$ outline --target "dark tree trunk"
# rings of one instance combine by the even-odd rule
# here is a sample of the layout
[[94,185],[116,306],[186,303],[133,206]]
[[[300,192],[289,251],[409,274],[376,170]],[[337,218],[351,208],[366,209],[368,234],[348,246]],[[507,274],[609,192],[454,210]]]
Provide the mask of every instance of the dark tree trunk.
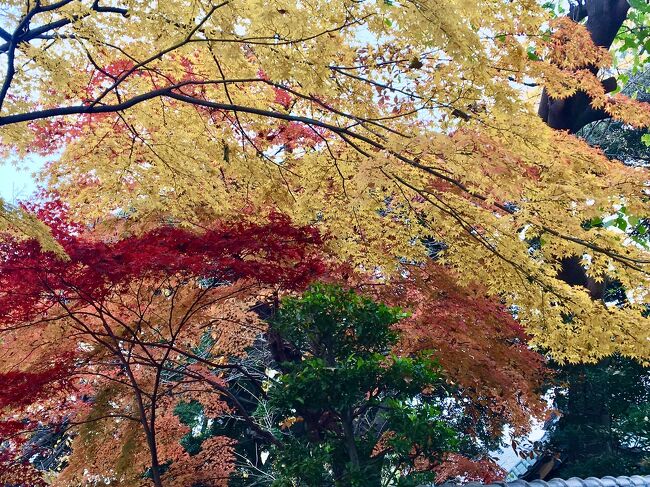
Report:
[[360,461],[354,434],[352,415],[349,410],[346,415],[342,418],[343,434],[344,432],[345,443],[349,458],[350,464],[355,471],[360,470]]
[[[576,21],[587,19],[585,24],[595,44],[609,50],[618,31],[627,17],[629,6],[627,0],[579,0],[573,2],[569,15]],[[583,91],[565,99],[551,99],[544,90],[540,101],[539,115],[550,127],[575,133],[591,122],[607,118],[607,114],[601,110],[594,110],[591,106],[591,100]],[[581,416],[580,421],[591,427],[611,429],[611,417],[608,404],[602,397],[594,397],[594,391],[585,390],[589,385],[583,375],[575,374],[568,388],[567,415],[577,414]],[[596,282],[588,277],[578,255],[564,260],[558,278],[573,286],[581,286],[587,289],[593,300],[603,299],[605,284]],[[605,441],[597,445],[591,444],[581,438],[574,438],[570,454],[577,455],[596,455],[600,453],[612,453],[612,442]],[[616,87],[615,79],[611,78],[602,82],[606,92],[612,92]],[[591,70],[595,75],[598,69],[592,66]],[[576,366],[580,371],[586,367]]]
[[[586,18],[586,26],[595,44],[608,49],[610,48],[618,31],[627,17],[629,6],[627,0],[578,0],[572,2],[569,15],[574,21],[581,21]],[[539,108],[539,115],[550,127],[575,133],[590,122],[607,118],[607,114],[601,110],[595,110],[590,106],[591,100],[584,92],[579,92],[572,96],[565,99],[551,99],[544,90],[541,98]],[[558,277],[571,285],[579,285],[587,288],[594,299],[602,299],[605,287],[588,278],[578,256],[563,260],[562,269]],[[616,81],[611,77],[603,82],[606,91],[611,93],[616,87]],[[594,67],[590,69],[595,73],[598,69]]]
[[[578,3],[574,3],[569,14],[574,20],[579,21],[586,19],[586,27],[596,45],[609,49],[616,35],[626,18],[629,7],[627,0],[578,0]],[[539,114],[544,121],[552,128],[566,130],[575,133],[588,123],[609,117],[604,111],[591,108],[590,104],[591,100],[583,91],[565,99],[552,99],[544,92],[540,101]],[[606,92],[612,92],[616,87],[616,82],[612,77],[603,82]],[[596,68],[592,68],[592,72],[596,73]]]

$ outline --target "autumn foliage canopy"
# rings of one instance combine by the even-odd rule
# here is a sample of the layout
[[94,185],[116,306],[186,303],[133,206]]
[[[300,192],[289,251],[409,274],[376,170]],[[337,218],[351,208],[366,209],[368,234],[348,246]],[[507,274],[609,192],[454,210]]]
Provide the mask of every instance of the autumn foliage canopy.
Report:
[[[591,362],[615,354],[642,361],[650,360],[648,168],[621,164],[574,134],[590,123],[608,118],[642,130],[650,127],[650,105],[619,93],[611,71],[618,28],[647,12],[641,1],[575,0],[566,16],[535,0],[310,1],[202,0],[7,0],[0,13],[0,154],[5,162],[42,161],[37,177],[43,191],[29,201],[0,205],[0,484],[77,486],[94,484],[175,486],[284,485],[281,457],[300,473],[300,456],[285,455],[289,436],[313,452],[326,447],[296,433],[315,406],[338,442],[343,427],[357,430],[338,451],[352,451],[360,437],[396,441],[378,414],[346,422],[330,405],[299,405],[294,416],[267,396],[291,378],[281,363],[307,364],[316,354],[291,345],[290,330],[311,328],[299,312],[281,329],[273,318],[317,280],[399,311],[389,325],[395,336],[367,358],[376,374],[425,354],[434,357],[417,392],[408,387],[413,377],[400,373],[387,389],[358,388],[358,409],[375,393],[377,411],[397,397],[412,408],[426,395],[445,435],[415,435],[398,446],[410,469],[439,473],[437,481],[455,477],[488,480],[504,474],[488,456],[507,429],[519,436],[546,413],[540,390],[548,378],[547,357],[562,363]],[[324,479],[356,486],[348,467],[319,467]],[[362,354],[326,366],[345,377]],[[381,482],[407,486],[398,469]],[[605,297],[614,286],[626,296],[616,304]],[[425,463],[410,462],[421,449],[429,452]],[[377,323],[369,313],[358,324]]]
[[[315,251],[322,239],[314,229],[293,227],[285,217],[271,214],[265,225],[219,224],[199,234],[166,226],[137,236],[113,242],[93,240],[53,229],[68,258],[43,250],[37,241],[8,239],[1,247],[0,268],[3,350],[2,391],[1,401],[3,438],[9,438],[17,458],[5,458],[4,482],[10,482],[29,430],[51,423],[60,426],[108,420],[104,428],[116,428],[137,448],[144,448],[147,441],[160,456],[153,461],[175,461],[166,475],[182,486],[189,458],[177,458],[184,452],[177,442],[187,431],[174,418],[173,407],[185,397],[205,401],[205,406],[213,415],[229,410],[224,400],[225,384],[218,372],[228,369],[228,358],[241,354],[264,328],[251,308],[279,289],[299,289],[324,271],[324,264]],[[125,483],[132,482],[129,473],[141,474],[147,468],[127,457],[95,434],[80,435],[74,449],[81,457],[77,472],[74,456],[64,475],[79,482],[89,482],[83,471],[94,465],[92,475],[104,474]],[[204,447],[204,454],[192,460],[204,462],[207,454],[222,459],[193,479],[224,478],[231,467],[227,440],[212,440],[213,448]],[[49,204],[42,216],[45,221],[61,221]],[[143,434],[134,433],[132,422],[143,424]],[[123,465],[129,472],[115,471],[115,463]]]

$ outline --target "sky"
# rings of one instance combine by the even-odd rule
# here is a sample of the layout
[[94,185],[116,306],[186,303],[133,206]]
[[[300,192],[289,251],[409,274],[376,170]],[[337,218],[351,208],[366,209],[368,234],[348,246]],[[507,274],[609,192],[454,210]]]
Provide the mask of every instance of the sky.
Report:
[[28,198],[36,189],[36,183],[33,177],[33,173],[43,165],[45,159],[35,156],[33,156],[23,160],[20,169],[11,164],[0,160],[0,198],[10,203],[14,203],[18,200],[23,200]]
[[[37,170],[44,164],[44,160],[37,156],[31,156],[21,161],[21,171],[8,162],[0,159],[0,198],[10,203],[14,203],[19,199],[23,200],[29,197],[36,189],[36,184],[32,175]],[[2,6],[3,11],[0,17],[0,26],[12,33],[15,28],[7,24],[9,6]],[[0,56],[0,75],[4,78],[6,67],[6,56]]]

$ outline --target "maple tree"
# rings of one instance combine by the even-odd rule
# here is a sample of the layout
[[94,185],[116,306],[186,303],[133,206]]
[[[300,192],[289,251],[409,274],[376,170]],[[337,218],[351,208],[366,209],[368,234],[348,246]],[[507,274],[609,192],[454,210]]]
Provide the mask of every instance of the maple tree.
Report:
[[[203,442],[199,454],[190,457],[178,442],[188,430],[173,412],[178,403],[188,398],[201,402],[210,418],[239,409],[254,432],[270,435],[256,426],[227,387],[227,372],[238,367],[231,359],[241,354],[264,328],[253,309],[275,289],[298,289],[323,271],[323,263],[314,252],[321,240],[314,228],[292,226],[287,218],[271,213],[266,224],[218,223],[198,233],[166,226],[132,237],[109,242],[69,232],[57,202],[43,207],[41,218],[53,226],[53,233],[69,258],[41,248],[37,240],[6,240],[0,247],[0,344],[3,390],[0,402],[2,438],[9,443],[2,448],[2,482],[13,482],[18,475],[21,485],[32,485],[35,472],[20,455],[28,434],[43,424],[63,424],[76,432],[67,466],[56,479],[64,486],[108,480],[124,485],[141,485],[144,473],[157,485],[188,485],[187,480],[225,486],[232,467],[232,440],[219,435]],[[133,455],[141,449],[150,455]]]
[[546,408],[539,394],[548,375],[543,356],[528,347],[528,336],[504,305],[488,298],[484,288],[478,282],[466,287],[458,284],[452,271],[437,263],[431,262],[426,265],[410,267],[407,275],[386,285],[365,281],[354,283],[362,291],[390,305],[400,306],[409,311],[410,315],[396,325],[400,333],[398,348],[403,354],[415,353],[426,350],[434,350],[436,358],[449,380],[456,388],[454,393],[466,423],[457,427],[469,434],[480,434],[486,444],[489,438],[500,438],[505,424],[511,425],[515,434],[523,434],[529,429],[531,416],[540,418]]
[[[379,300],[412,309],[414,315],[401,323],[400,346],[410,353],[433,347],[475,427],[497,435],[507,421],[523,432],[529,415],[542,410],[535,392],[543,371],[540,357],[526,348],[526,340],[562,361],[594,360],[615,352],[643,359],[650,357],[647,321],[649,253],[634,240],[638,225],[626,225],[647,207],[647,171],[614,162],[572,135],[587,122],[607,116],[641,129],[650,125],[649,105],[613,92],[616,84],[602,75],[612,63],[608,49],[630,12],[641,19],[645,4],[620,0],[580,0],[573,3],[568,17],[553,18],[534,0],[363,1],[303,2],[276,0],[264,7],[251,0],[172,2],[73,0],[22,2],[11,0],[2,12],[0,53],[6,61],[0,95],[0,143],[7,160],[37,154],[48,158],[42,181],[67,203],[76,221],[115,227],[108,230],[134,240],[183,229],[150,230],[153,221],[191,227],[219,219],[245,218],[262,226],[269,211],[286,213],[298,225],[313,225],[329,236],[322,244],[329,257],[389,283],[386,287],[354,283]],[[53,261],[76,248],[25,211],[2,204],[0,228],[32,236],[29,253],[43,252]],[[75,448],[76,454],[137,470],[146,464],[125,465],[123,459],[146,442],[146,434],[135,437],[123,420],[119,439],[126,448],[119,460],[101,442],[111,431],[89,428],[74,441],[93,439],[96,447]],[[160,412],[165,422],[162,458],[175,458],[165,475],[181,480],[186,460],[178,445],[188,426],[179,422],[173,403],[164,403]],[[132,409],[124,400],[127,388],[94,390],[94,419],[114,407]],[[631,296],[621,307],[608,304],[603,298],[607,282],[618,282]],[[55,357],[36,354],[25,373],[46,374]],[[16,316],[43,311],[41,300],[14,301]],[[205,449],[227,456],[232,445],[217,437]],[[431,239],[441,244],[437,263],[426,263]],[[181,383],[206,380],[204,373],[189,369]],[[167,295],[153,293],[153,309],[165,309]],[[14,335],[15,349],[24,350],[32,337]],[[601,222],[614,213],[623,233]],[[186,334],[195,346],[203,335],[190,327]],[[189,288],[183,282],[179,297],[189,307]],[[79,456],[63,476],[81,471]],[[538,113],[533,103],[541,86],[544,90]],[[24,244],[9,239],[6,254]],[[242,303],[257,299],[252,291],[242,293]],[[165,348],[145,342],[145,348],[165,354]],[[74,359],[84,371],[98,365]],[[22,406],[7,402],[7,408],[19,414]],[[79,393],[76,408],[89,408]],[[129,216],[116,227],[114,214]],[[152,378],[143,370],[141,380],[149,386]],[[188,390],[185,399],[203,396]],[[241,317],[240,304],[230,311]],[[515,313],[526,334],[509,314]]]
[[[646,165],[650,159],[647,154],[648,145],[644,142],[645,138],[650,137],[649,129],[637,129],[629,127],[622,123],[611,120],[603,120],[589,124],[581,129],[577,134],[583,137],[592,145],[599,147],[609,157],[620,161],[628,165]],[[622,93],[647,102],[650,101],[650,69],[646,69],[636,74],[632,74],[627,83],[622,89]]]
[[24,431],[30,426],[21,417],[34,402],[53,404],[62,401],[65,394],[70,392],[69,382],[71,365],[65,360],[56,364],[39,364],[36,370],[27,372],[10,370],[6,372],[0,372],[0,383],[4,386],[0,396],[0,411],[11,411],[10,419],[0,418],[0,438],[3,442],[8,441],[13,443],[13,449],[0,449],[0,480],[5,485],[32,485],[36,487],[47,485],[43,480],[41,473],[24,458],[16,458],[15,451],[18,447],[22,447],[25,442]]
[[[613,475],[647,471],[647,459],[644,455],[644,444],[648,435],[644,417],[648,405],[647,390],[647,367],[615,354],[594,364],[556,364],[555,402],[562,415],[551,431],[551,455],[559,459],[550,475],[558,477]],[[621,93],[648,102],[647,63],[647,26],[650,3],[642,1],[580,1],[571,2],[569,16],[578,21],[587,18],[586,27],[595,43],[605,48],[614,48],[614,61],[625,70],[616,77],[624,84]],[[633,166],[646,166],[647,128],[634,127],[610,118],[608,114],[590,105],[590,100],[586,93],[579,93],[565,100],[541,100],[540,113],[551,126],[569,128],[592,144],[603,149],[607,156]],[[563,275],[574,283],[585,286],[593,299],[606,303],[611,307],[623,307],[635,296],[615,278],[597,282],[585,272],[584,264],[574,258],[563,261]],[[623,206],[613,215],[593,220],[590,225],[613,226],[626,233],[633,244],[648,248],[648,227],[647,212],[629,215]],[[619,89],[614,77],[602,82],[607,90]],[[593,73],[598,72],[598,66],[588,66]]]
[[[557,477],[564,478],[593,476],[642,474],[648,471],[647,445],[648,431],[646,418],[648,406],[647,367],[624,357],[613,355],[593,364],[551,364],[556,371],[553,383],[555,406],[562,415],[551,428],[547,459],[555,458],[555,465],[547,478]],[[638,8],[626,22],[614,41],[614,54],[621,64],[632,69],[617,77],[624,82],[621,92],[647,102],[650,98],[648,92],[647,50],[634,48],[646,35],[643,25],[647,22],[650,5],[645,2],[629,2]],[[646,165],[648,148],[644,143],[648,130],[635,128],[611,119],[604,119],[585,125],[577,133],[591,144],[601,148],[607,156],[628,165]],[[594,225],[613,226],[627,232],[630,239],[640,246],[648,248],[648,226],[647,213],[637,216],[627,214],[623,207],[614,215],[594,221]],[[589,287],[593,298],[602,300],[612,306],[624,306],[630,297],[619,281],[607,280],[598,286],[583,275],[581,281]]]
[[[35,208],[41,220],[47,223],[71,260],[43,251],[35,240],[5,243],[2,271],[4,323],[2,348],[7,368],[19,367],[31,371],[4,375],[3,381],[10,384],[10,396],[23,400],[3,403],[7,427],[14,427],[13,449],[5,451],[6,474],[28,481],[27,470],[36,478],[38,474],[23,458],[20,448],[39,423],[62,424],[76,432],[68,467],[56,479],[62,483],[105,478],[134,483],[150,463],[143,456],[131,457],[137,448],[146,448],[147,437],[130,427],[138,418],[132,396],[134,388],[151,401],[140,414],[155,414],[154,441],[163,479],[173,485],[227,477],[233,443],[219,430],[203,438],[192,456],[180,446],[190,430],[176,413],[182,401],[199,401],[203,421],[227,412],[245,419],[249,433],[256,430],[260,443],[273,445],[275,439],[252,422],[253,411],[247,411],[234,391],[199,367],[242,371],[244,380],[251,380],[250,372],[222,359],[241,354],[265,328],[256,315],[244,311],[260,298],[260,288],[241,288],[223,281],[234,276],[256,276],[291,289],[323,271],[321,265],[285,239],[294,237],[301,243],[320,243],[316,233],[293,231],[280,216],[265,227],[232,226],[197,235],[169,227],[111,243],[94,240],[78,225],[68,222],[60,202],[54,200]],[[540,411],[535,392],[541,376],[541,358],[523,345],[525,338],[506,310],[486,299],[479,288],[473,292],[453,284],[444,267],[432,264],[431,269],[412,269],[412,276],[387,287],[355,282],[360,288],[381,293],[417,311],[400,328],[400,353],[419,353],[431,347],[450,370],[439,372],[462,385],[457,408],[450,416],[470,421],[449,422],[449,426],[473,438],[496,439],[507,422],[525,430],[529,414]],[[472,475],[483,480],[496,477],[494,465],[450,454],[440,466],[440,475]],[[120,349],[106,348],[106,324],[125,349],[128,369],[118,361]],[[235,251],[263,254],[249,261],[226,255],[219,261],[213,256]],[[160,389],[151,395],[152,371],[162,369]],[[277,262],[288,257],[301,262],[297,268],[277,268]],[[66,363],[65,375],[57,367],[36,373],[47,362]],[[179,322],[178,336],[169,336],[159,328]],[[476,344],[456,344],[467,337],[468,327],[475,329]],[[35,408],[42,408],[31,422],[16,422]],[[185,324],[175,318],[204,305]],[[215,387],[223,397],[234,409],[215,401]],[[117,427],[119,436],[106,443],[106,435]],[[237,305],[228,307],[223,301],[237,295]],[[205,469],[188,468],[205,462],[212,459]],[[74,362],[63,355],[77,349]],[[124,372],[132,367],[135,373],[125,381]],[[199,276],[202,281],[188,282],[189,276]],[[206,326],[217,336],[205,337]],[[518,391],[502,386],[517,383]]]
[[[640,127],[649,125],[648,105],[607,91],[597,74],[611,62],[604,43],[592,35],[601,28],[609,31],[628,14],[627,2],[589,0],[577,19],[588,17],[584,26],[564,17],[549,21],[548,12],[531,0],[487,0],[432,2],[319,2],[308,4],[277,0],[263,9],[254,1],[148,3],[134,0],[114,4],[65,0],[51,3],[11,2],[5,12],[0,50],[10,60],[1,92],[2,143],[9,154],[58,154],[43,173],[51,187],[59,191],[77,217],[88,220],[125,208],[134,220],[169,216],[187,224],[239,213],[256,214],[272,206],[302,224],[313,223],[334,237],[327,243],[332,255],[370,268],[379,265],[386,274],[399,268],[398,259],[422,259],[426,251],[421,239],[428,234],[445,243],[444,263],[453,267],[461,284],[477,278],[489,292],[515,307],[534,344],[547,348],[560,360],[590,360],[617,351],[630,356],[649,357],[647,327],[638,314],[648,295],[644,292],[622,309],[611,309],[591,300],[588,291],[557,277],[567,259],[589,262],[587,274],[597,282],[611,276],[638,290],[647,283],[648,255],[607,229],[587,227],[583,223],[613,210],[623,202],[633,215],[644,208],[647,176],[641,170],[622,167],[563,131],[547,116],[538,119],[526,88],[541,82],[554,114],[580,97],[588,107]],[[604,27],[601,4],[616,9],[616,21]],[[540,243],[531,257],[530,240]]]

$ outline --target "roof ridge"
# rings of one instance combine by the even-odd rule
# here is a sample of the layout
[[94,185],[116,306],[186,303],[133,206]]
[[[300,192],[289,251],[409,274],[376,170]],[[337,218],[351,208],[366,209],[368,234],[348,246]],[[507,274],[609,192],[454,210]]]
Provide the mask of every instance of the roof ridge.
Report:
[[[650,487],[650,475],[635,475],[631,476],[620,476],[616,477],[610,476],[606,476],[601,478],[589,477],[584,479],[576,477],[565,479],[555,478],[547,481],[543,480],[534,480],[530,481],[518,480],[507,482],[496,482],[488,484],[483,484],[476,482],[464,483],[462,487],[476,487],[480,486],[487,487]],[[440,487],[451,487],[461,484],[449,483],[440,484]]]

